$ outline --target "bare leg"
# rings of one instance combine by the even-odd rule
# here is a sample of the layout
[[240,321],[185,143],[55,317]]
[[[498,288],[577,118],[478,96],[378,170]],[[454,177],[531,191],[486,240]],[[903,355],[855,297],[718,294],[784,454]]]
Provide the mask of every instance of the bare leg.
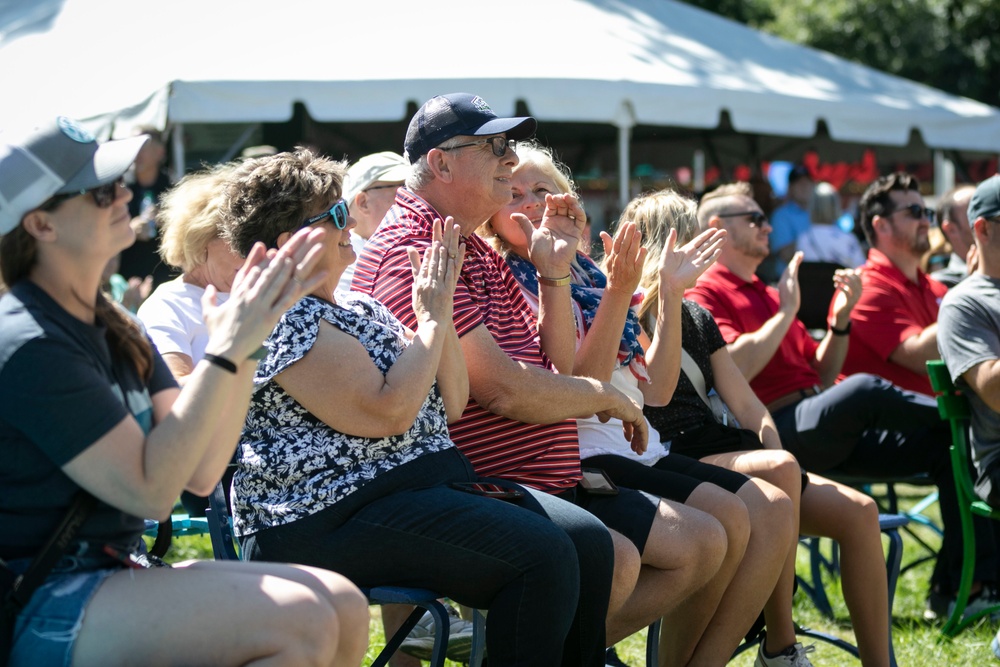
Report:
[[73,657],[73,665],[183,664],[188,665],[335,665],[347,667],[361,664],[367,644],[368,607],[366,598],[343,576],[313,568],[267,563],[208,562],[170,569],[126,570],[112,576],[100,587],[87,608]]
[[[751,479],[734,495],[708,484],[700,485],[688,500],[687,504],[707,512],[721,521],[729,535],[749,534],[742,560],[728,555],[715,579],[730,581],[688,664],[697,665],[720,665],[726,663],[771,595],[787,560],[787,552],[796,539],[791,502],[787,495],[776,487],[760,479]],[[731,508],[735,501],[742,501],[738,512]],[[735,542],[730,538],[730,550]]]
[[888,629],[889,619],[887,577],[878,519],[878,509],[873,499],[862,492],[810,473],[810,482],[802,496],[801,522],[803,534],[824,536],[836,540],[840,545],[843,591],[858,644],[862,664],[868,667],[886,667],[889,663],[889,646]]
[[616,618],[635,590],[640,574],[641,558],[634,544],[622,534],[613,530],[608,530],[612,537],[614,549],[614,572],[608,612],[606,630],[610,646],[615,642],[611,640],[611,619]]
[[[682,617],[678,611],[683,601],[705,585],[718,571],[725,557],[726,543],[725,531],[718,521],[703,512],[662,499],[642,556],[642,566],[635,589],[620,612],[608,618],[608,643],[612,644],[626,637],[666,614],[676,613],[676,619],[672,616],[665,625],[682,637],[686,631],[680,630],[676,624],[683,624],[685,628],[695,628],[700,636],[709,618]],[[718,601],[717,597],[712,603],[713,610]]]
[[[410,615],[414,607],[410,605],[393,604],[391,605],[381,605],[381,611],[382,623],[386,640],[393,636]],[[421,667],[421,661],[417,658],[398,651],[390,659],[389,663],[390,667]]]
[[726,551],[718,571],[706,584],[682,601],[676,609],[665,617],[661,637],[661,665],[680,665],[697,664],[713,652],[717,654],[714,664],[723,664],[738,644],[738,638],[729,646],[729,636],[739,629],[730,627],[728,633],[722,628],[712,631],[712,621],[744,555],[749,538],[749,518],[746,506],[735,496],[713,485],[703,483],[698,486],[685,503],[687,507],[703,512],[720,523],[726,535]]
[[776,654],[796,642],[792,612],[795,570],[795,560],[799,528],[801,481],[801,468],[793,455],[782,450],[753,450],[704,457],[703,461],[765,480],[785,493],[791,501],[793,522],[792,533],[794,537],[785,556],[785,561],[773,591],[764,606],[764,613],[767,629],[765,649],[769,654]]

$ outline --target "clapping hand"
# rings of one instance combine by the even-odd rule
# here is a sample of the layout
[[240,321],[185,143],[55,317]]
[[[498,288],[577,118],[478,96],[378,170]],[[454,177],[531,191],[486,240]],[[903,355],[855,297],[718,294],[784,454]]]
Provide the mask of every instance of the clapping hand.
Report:
[[256,243],[238,272],[232,286],[229,299],[221,305],[216,303],[217,290],[210,284],[206,289],[202,301],[205,322],[210,332],[210,345],[214,353],[222,355],[236,363],[243,361],[256,351],[273,330],[282,314],[297,301],[320,285],[327,275],[327,271],[313,271],[324,251],[323,241],[326,233],[322,228],[308,228],[299,231],[278,250],[266,250],[262,243]]
[[648,250],[641,243],[642,237],[634,222],[625,222],[619,227],[613,239],[607,232],[602,231],[600,235],[604,245],[606,259],[605,268],[608,278],[606,291],[622,292],[630,295],[634,294],[637,289],[642,276],[642,271]]
[[460,228],[449,215],[442,224],[441,219],[435,219],[432,226],[432,241],[430,246],[425,249],[422,260],[416,248],[407,248],[407,253],[411,263],[414,280],[412,298],[413,309],[418,321],[450,322],[452,318],[454,293],[464,259],[465,245],[461,240]]
[[557,278],[568,275],[570,265],[582,240],[582,236],[586,223],[586,214],[576,197],[571,194],[546,194],[546,204],[540,224],[536,229],[527,217],[520,213],[511,214],[511,219],[518,223],[527,241],[529,259],[540,275]]
[[777,287],[779,294],[780,309],[793,316],[797,315],[801,301],[801,293],[797,273],[803,259],[803,251],[797,251],[793,256],[779,279]]
[[694,286],[700,276],[717,260],[726,241],[727,231],[718,229],[710,228],[697,236],[680,248],[675,248],[677,233],[676,229],[670,229],[660,260],[659,281],[661,293],[683,294],[686,289]]
[[[833,315],[838,320],[848,316],[861,297],[862,289],[861,271],[853,269],[838,269],[834,274],[833,279],[835,290],[833,309]],[[837,327],[842,328],[843,324]]]

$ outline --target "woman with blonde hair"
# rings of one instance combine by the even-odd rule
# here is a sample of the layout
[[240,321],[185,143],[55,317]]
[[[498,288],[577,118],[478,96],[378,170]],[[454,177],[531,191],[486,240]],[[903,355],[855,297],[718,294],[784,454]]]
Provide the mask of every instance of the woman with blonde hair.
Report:
[[[640,329],[632,307],[644,256],[634,225],[625,225],[614,238],[602,233],[607,259],[607,275],[584,253],[570,254],[580,239],[556,229],[538,229],[547,195],[574,194],[568,170],[554,159],[551,151],[532,142],[519,142],[516,150],[520,161],[511,178],[512,202],[496,214],[479,232],[501,250],[539,319],[538,326],[544,349],[559,372],[585,375],[609,382],[641,404],[651,396],[650,375],[676,373],[679,335],[655,335],[643,351]],[[782,559],[773,556],[774,544],[788,544],[793,538],[790,501],[772,485],[685,457],[669,455],[651,429],[649,451],[635,453],[621,437],[621,425],[593,418],[577,421],[582,466],[602,469],[616,484],[660,496],[673,513],[678,542],[687,540],[696,554],[694,536],[720,523],[728,541],[723,565],[709,583],[685,599],[677,600],[666,616],[661,637],[662,664],[724,664],[758,614],[780,570]],[[724,234],[710,232],[670,258],[663,270],[683,282],[694,279],[714,261]],[[549,290],[540,300],[540,284],[552,287],[553,268],[532,265],[531,249],[538,242],[566,247],[569,280],[561,292]]]
[[865,254],[857,237],[853,234],[842,230],[837,223],[843,212],[840,202],[840,193],[831,183],[821,182],[816,185],[810,204],[811,226],[797,238],[797,249],[803,253],[803,262],[834,262],[846,268],[855,268],[865,262]]
[[164,262],[183,271],[180,276],[160,285],[140,307],[137,314],[150,337],[178,382],[183,385],[197,363],[203,356],[209,333],[203,319],[202,300],[207,288],[212,285],[221,301],[227,297],[238,270],[243,261],[220,236],[218,211],[222,202],[224,181],[238,164],[230,163],[187,175],[162,197],[158,217],[163,230],[159,252]]
[[[681,312],[671,317],[680,320],[682,346],[694,366],[681,372],[669,402],[647,403],[643,412],[675,452],[770,481],[795,501],[796,515],[802,534],[831,537],[839,542],[842,556],[844,592],[864,665],[885,667],[889,661],[887,584],[875,501],[861,492],[811,473],[787,475],[792,465],[797,472],[799,466],[791,454],[783,451],[775,424],[731,358],[712,316],[697,303],[684,299]],[[634,224],[642,232],[647,250],[654,257],[672,255],[674,241],[685,242],[698,232],[695,201],[674,191],[665,190],[633,199],[622,214],[622,224]],[[757,657],[756,667],[796,667],[809,665],[807,654],[811,649],[796,642],[792,615],[795,543],[787,551],[782,575],[764,609],[767,633]],[[639,311],[641,324],[649,334],[672,323],[664,320],[663,308],[669,276],[646,268],[640,284],[647,292]],[[694,382],[704,383],[705,394],[718,394],[736,423],[723,424],[702,397]],[[682,291],[673,286],[670,298],[679,299]],[[688,372],[700,375],[702,379],[689,377]]]

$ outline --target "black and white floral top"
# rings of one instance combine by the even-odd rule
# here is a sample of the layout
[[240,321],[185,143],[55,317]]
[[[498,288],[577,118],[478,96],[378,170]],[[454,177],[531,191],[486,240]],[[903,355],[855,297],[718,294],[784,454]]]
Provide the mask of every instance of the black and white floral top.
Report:
[[[241,537],[269,527],[286,524],[317,512],[348,496],[376,477],[422,455],[451,448],[444,403],[435,382],[410,429],[401,435],[379,438],[358,437],[332,429],[287,394],[272,378],[298,361],[313,347],[322,319],[359,340],[381,372],[386,373],[409,343],[403,325],[383,306],[369,296],[338,291],[338,306],[307,295],[284,314],[265,344],[269,352],[256,369],[254,393],[237,451],[238,467],[233,482],[234,531]],[[336,387],[339,392],[351,391],[350,385]]]

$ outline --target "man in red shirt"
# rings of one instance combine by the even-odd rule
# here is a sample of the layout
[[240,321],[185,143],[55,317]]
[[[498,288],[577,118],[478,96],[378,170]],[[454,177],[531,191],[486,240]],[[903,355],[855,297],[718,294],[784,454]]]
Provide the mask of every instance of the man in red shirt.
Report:
[[[431,224],[436,217],[460,226],[465,244],[465,256],[455,294],[454,319],[469,375],[470,402],[460,420],[450,425],[452,439],[469,458],[478,475],[508,479],[529,487],[530,495],[519,503],[547,495],[546,513],[572,518],[560,526],[598,518],[615,533],[615,599],[609,607],[609,587],[601,588],[598,558],[579,546],[581,585],[577,622],[577,646],[566,645],[563,664],[604,665],[604,648],[669,611],[681,613],[680,603],[696,591],[719,569],[724,553],[715,552],[715,540],[686,534],[672,509],[659,499],[621,487],[617,495],[595,495],[577,491],[581,473],[575,419],[597,413],[622,420],[636,450],[645,449],[646,425],[640,408],[610,384],[588,378],[557,375],[540,348],[533,314],[505,261],[473,232],[511,199],[510,176],[518,161],[513,142],[535,132],[534,118],[498,118],[481,97],[460,93],[432,97],[411,120],[405,140],[405,154],[413,170],[382,223],[366,245],[358,261],[351,289],[373,295],[411,329],[416,323],[411,299],[413,275],[408,249],[422,251],[431,244]],[[548,202],[541,226],[577,235],[585,222],[584,211],[570,195],[556,195]],[[569,290],[569,266],[554,256],[537,264],[544,290]],[[701,622],[699,614],[691,611],[675,625]],[[622,548],[622,534],[632,543]],[[603,618],[607,610],[607,644]]]
[[[715,227],[727,229],[729,239],[718,260],[685,295],[712,312],[733,359],[772,414],[784,448],[792,452],[807,471],[823,473],[832,469],[849,474],[889,478],[929,472],[938,486],[944,532],[944,562],[954,582],[959,582],[962,543],[954,484],[948,453],[950,434],[948,424],[939,418],[935,401],[929,396],[901,389],[881,377],[866,373],[852,375],[835,384],[848,349],[852,310],[861,295],[861,279],[854,270],[837,271],[837,291],[830,309],[829,331],[817,344],[796,316],[800,301],[797,272],[802,256],[794,257],[775,288],[767,287],[754,273],[767,254],[770,225],[744,183],[723,186],[703,197],[697,217],[702,228]],[[993,582],[996,578],[996,561],[991,528],[986,520],[977,520],[977,581]],[[949,586],[944,571],[935,575],[935,584]]]
[[855,373],[866,372],[878,375],[905,389],[933,395],[925,365],[927,360],[939,358],[937,347],[937,318],[940,303],[948,288],[920,270],[920,259],[929,248],[928,231],[935,212],[925,206],[917,179],[903,171],[879,178],[868,187],[859,203],[860,224],[871,246],[867,261],[862,270],[863,293],[851,315],[850,347],[840,375],[841,379]]

